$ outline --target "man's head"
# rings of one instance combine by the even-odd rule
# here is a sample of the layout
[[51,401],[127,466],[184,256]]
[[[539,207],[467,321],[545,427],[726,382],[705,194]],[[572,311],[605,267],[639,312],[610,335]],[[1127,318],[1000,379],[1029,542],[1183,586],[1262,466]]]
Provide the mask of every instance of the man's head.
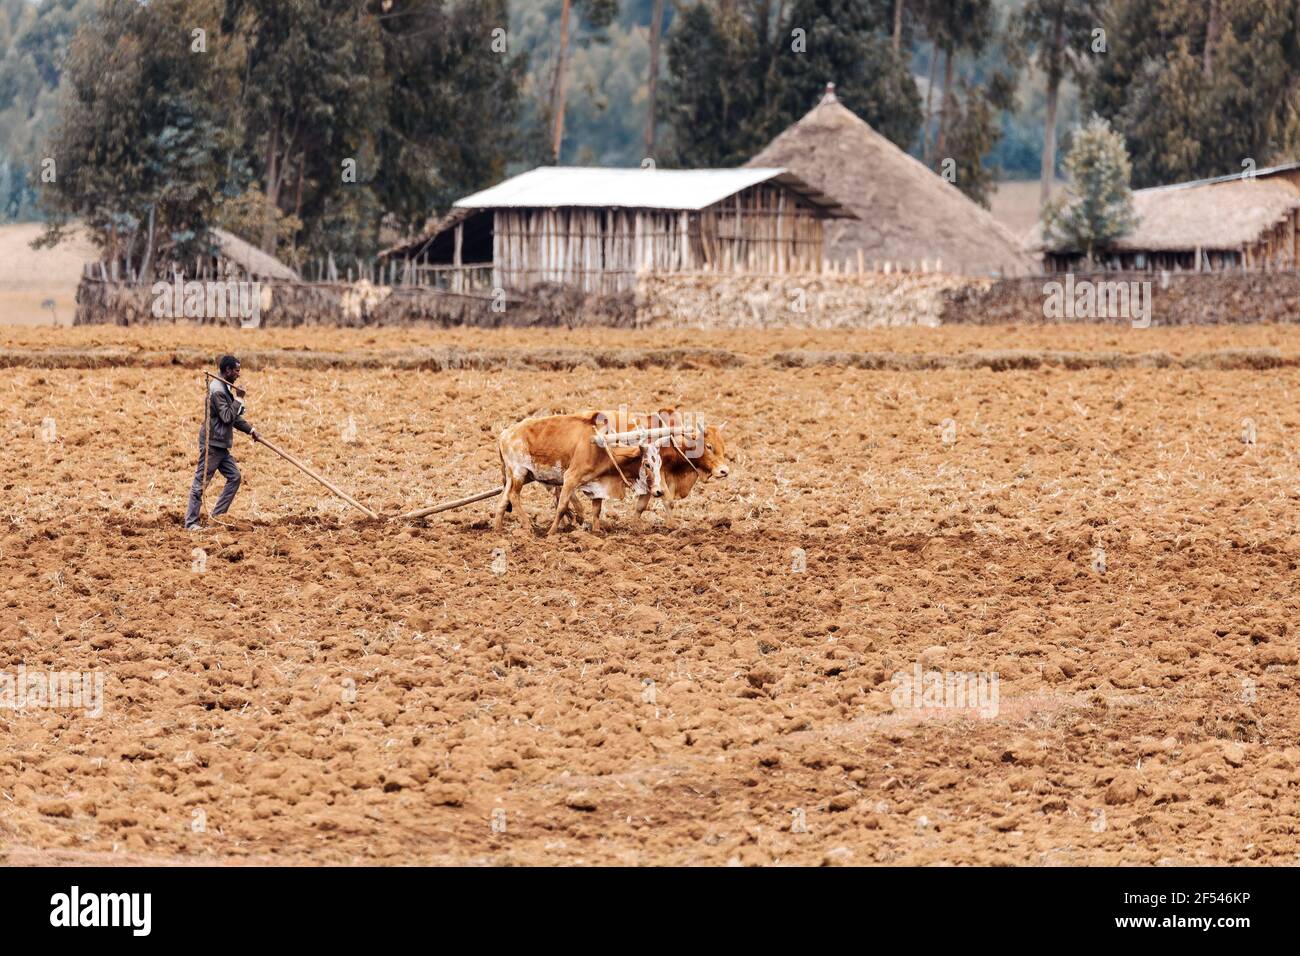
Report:
[[241,363],[235,356],[227,354],[222,356],[219,360],[218,367],[220,376],[228,382],[234,383],[239,377],[241,370]]

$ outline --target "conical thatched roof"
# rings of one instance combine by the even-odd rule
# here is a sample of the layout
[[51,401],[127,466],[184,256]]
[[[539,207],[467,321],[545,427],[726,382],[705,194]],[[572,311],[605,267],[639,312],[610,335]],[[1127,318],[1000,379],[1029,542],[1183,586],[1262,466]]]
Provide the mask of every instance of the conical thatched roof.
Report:
[[256,278],[276,279],[286,281],[300,281],[298,274],[292,269],[275,258],[225,230],[213,228],[210,231],[222,257],[237,264],[247,273]]
[[869,267],[875,260],[906,263],[941,260],[944,270],[974,275],[1035,273],[1040,270],[1018,241],[991,214],[877,132],[838,101],[830,87],[818,105],[749,161],[748,166],[783,166],[815,188],[840,201],[859,217],[854,220],[828,220],[825,229],[828,258],[855,258],[860,247]]

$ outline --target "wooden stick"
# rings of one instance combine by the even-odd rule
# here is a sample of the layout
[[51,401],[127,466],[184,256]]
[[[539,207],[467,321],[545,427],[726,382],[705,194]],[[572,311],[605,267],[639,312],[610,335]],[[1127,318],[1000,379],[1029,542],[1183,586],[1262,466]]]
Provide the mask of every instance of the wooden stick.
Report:
[[378,519],[379,515],[356,500],[325,478],[265,438],[260,436],[255,440],[292,464],[330,490],[338,496],[364,513],[372,519]]
[[612,445],[637,445],[673,436],[684,436],[690,434],[694,434],[699,426],[694,424],[648,429],[642,428],[619,433],[598,433],[592,436],[592,443],[602,447]]
[[465,506],[498,495],[502,492],[503,488],[496,488],[473,495],[433,506],[423,508],[392,517],[391,520],[415,519]]

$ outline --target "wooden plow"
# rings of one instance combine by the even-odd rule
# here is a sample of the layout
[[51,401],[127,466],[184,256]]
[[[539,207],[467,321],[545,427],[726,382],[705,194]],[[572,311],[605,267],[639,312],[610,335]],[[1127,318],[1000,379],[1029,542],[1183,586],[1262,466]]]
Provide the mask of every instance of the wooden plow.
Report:
[[459,499],[415,510],[395,516],[390,516],[389,520],[411,520],[423,518],[430,515],[466,506],[501,494],[503,489],[498,487]]

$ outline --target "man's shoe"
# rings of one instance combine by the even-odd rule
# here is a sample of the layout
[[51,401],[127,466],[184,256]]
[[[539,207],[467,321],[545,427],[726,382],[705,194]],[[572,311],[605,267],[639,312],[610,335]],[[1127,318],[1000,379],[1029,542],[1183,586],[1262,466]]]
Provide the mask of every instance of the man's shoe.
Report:
[[196,523],[195,524],[184,525],[184,530],[188,532],[194,532],[202,530],[202,526]]

